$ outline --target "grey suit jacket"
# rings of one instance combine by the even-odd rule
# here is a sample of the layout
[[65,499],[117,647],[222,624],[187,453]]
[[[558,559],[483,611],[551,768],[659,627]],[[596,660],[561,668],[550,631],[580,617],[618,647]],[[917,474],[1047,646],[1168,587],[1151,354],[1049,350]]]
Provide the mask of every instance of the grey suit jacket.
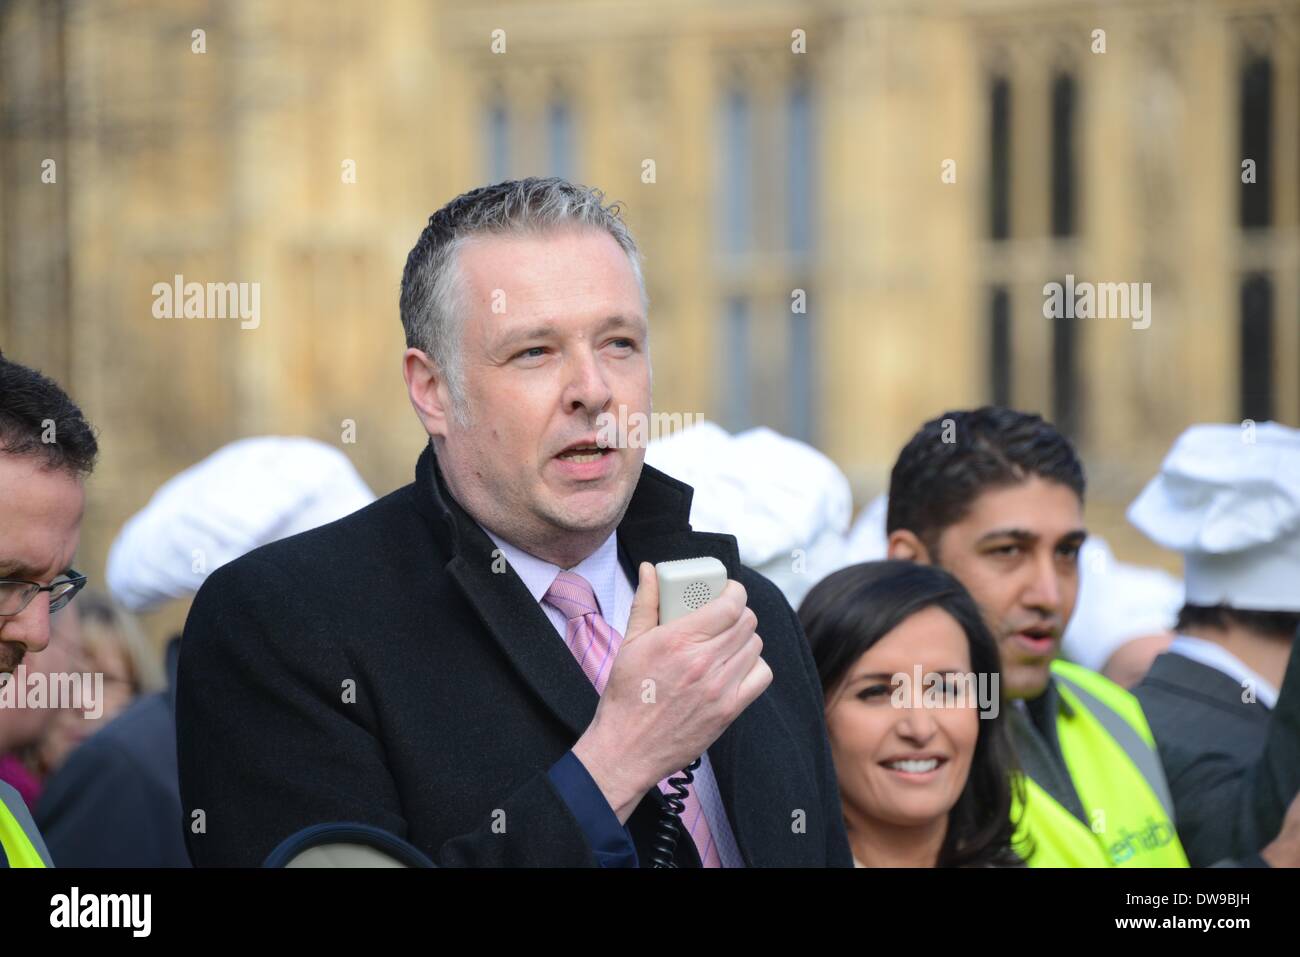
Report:
[[1134,689],[1154,734],[1171,789],[1180,839],[1193,866],[1209,866],[1229,857],[1248,862],[1277,835],[1288,806],[1300,789],[1300,655],[1292,654],[1274,711],[1257,702],[1243,701],[1243,689],[1235,679],[1211,667],[1171,652],[1158,656],[1144,680]]

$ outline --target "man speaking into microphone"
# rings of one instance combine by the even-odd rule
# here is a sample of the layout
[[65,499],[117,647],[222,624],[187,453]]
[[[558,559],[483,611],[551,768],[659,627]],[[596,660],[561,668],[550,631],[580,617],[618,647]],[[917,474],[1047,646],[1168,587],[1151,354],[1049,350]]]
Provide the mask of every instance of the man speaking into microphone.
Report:
[[[188,847],[195,865],[259,865],[281,841],[311,825],[345,821],[373,825],[409,841],[442,866],[851,866],[815,668],[794,612],[774,585],[740,563],[734,538],[690,530],[691,488],[643,464],[644,447],[607,441],[609,416],[626,421],[652,411],[647,301],[637,248],[618,212],[599,192],[556,179],[525,179],[472,190],[435,212],[407,259],[399,304],[407,343],[402,369],[411,403],[430,440],[416,465],[415,481],[344,519],[251,552],[211,574],[195,599],[182,640],[177,709],[181,787]],[[721,560],[730,579],[719,597],[673,622],[660,625],[654,563],[707,556]],[[670,858],[658,849],[674,778],[698,757]]]

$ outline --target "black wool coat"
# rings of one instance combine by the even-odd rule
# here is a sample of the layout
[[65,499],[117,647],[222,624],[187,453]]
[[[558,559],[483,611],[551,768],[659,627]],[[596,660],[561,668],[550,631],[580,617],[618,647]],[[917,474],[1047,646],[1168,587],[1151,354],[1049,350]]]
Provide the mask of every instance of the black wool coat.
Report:
[[[518,575],[493,562],[494,543],[449,495],[431,448],[417,463],[415,482],[338,521],[260,548],[212,573],[194,600],[182,640],[178,677],[177,724],[183,827],[194,864],[258,866],[283,839],[313,824],[346,821],[375,825],[411,842],[442,866],[595,866],[595,857],[579,825],[548,778],[547,769],[573,745],[594,717],[598,695]],[[817,674],[796,615],[775,585],[740,563],[734,537],[694,532],[688,524],[692,488],[646,465],[619,530],[620,560],[629,572],[641,563],[714,555],[746,589],[775,679],[708,750],[739,850],[748,866],[851,866]],[[664,798],[652,787],[627,823],[645,867]],[[677,843],[678,866],[700,865],[691,840]]]

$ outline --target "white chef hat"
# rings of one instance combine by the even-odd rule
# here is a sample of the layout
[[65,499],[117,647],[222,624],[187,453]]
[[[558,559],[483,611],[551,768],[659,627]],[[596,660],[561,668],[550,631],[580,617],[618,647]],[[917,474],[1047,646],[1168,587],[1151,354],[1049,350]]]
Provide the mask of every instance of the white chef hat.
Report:
[[1074,612],[1062,637],[1062,652],[1066,657],[1095,671],[1102,671],[1116,649],[1134,639],[1173,629],[1183,598],[1183,584],[1179,579],[1158,568],[1130,564],[1116,559],[1108,542],[1098,535],[1089,535],[1080,552],[1079,590]]
[[846,543],[846,561],[851,564],[887,559],[888,545],[888,537],[885,530],[887,521],[888,494],[880,494],[865,507],[854,522],[847,536]]
[[648,444],[645,462],[694,487],[690,521],[693,529],[735,535],[741,561],[769,578],[795,607],[818,580],[844,564],[844,538],[852,512],[852,495],[847,477],[829,458],[808,444],[760,426],[733,436],[714,422],[704,421]]
[[1204,424],[1191,427],[1176,441],[1157,474],[1128,509],[1128,520],[1156,542],[1185,556],[1185,603],[1201,606],[1226,605],[1243,610],[1300,611],[1300,431],[1269,422],[1228,425]]
[[248,438],[229,444],[163,484],[144,508],[125,523],[109,550],[106,580],[114,599],[133,612],[150,610],[168,600],[193,594],[212,571],[257,547],[336,520],[374,501],[375,497],[345,455],[330,445],[306,437],[268,437]]

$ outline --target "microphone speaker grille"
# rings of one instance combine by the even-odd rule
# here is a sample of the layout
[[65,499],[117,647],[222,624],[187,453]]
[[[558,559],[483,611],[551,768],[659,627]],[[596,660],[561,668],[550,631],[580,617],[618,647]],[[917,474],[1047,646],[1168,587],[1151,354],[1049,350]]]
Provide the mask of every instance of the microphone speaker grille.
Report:
[[685,604],[692,609],[697,609],[708,603],[712,597],[712,592],[708,584],[702,581],[696,581],[691,583],[686,587],[683,598]]

